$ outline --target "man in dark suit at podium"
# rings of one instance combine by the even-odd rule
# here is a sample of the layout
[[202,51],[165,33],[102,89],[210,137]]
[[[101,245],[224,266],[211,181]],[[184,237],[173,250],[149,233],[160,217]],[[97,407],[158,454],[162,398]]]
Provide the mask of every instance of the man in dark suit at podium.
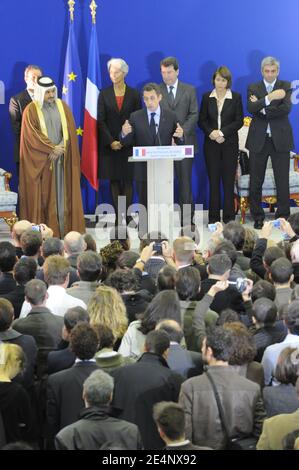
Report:
[[18,176],[19,176],[19,165],[20,157],[19,155],[22,118],[25,107],[33,100],[35,84],[36,84],[38,78],[42,76],[42,71],[40,67],[36,65],[28,65],[25,70],[24,79],[27,85],[27,89],[12,97],[11,97],[9,105],[9,111],[11,123],[13,131],[15,137],[14,152],[14,159],[16,163],[16,167]]
[[[161,105],[168,109],[172,110],[176,115],[177,119],[184,131],[184,141],[185,145],[193,145],[195,154],[198,150],[198,144],[196,134],[196,129],[198,117],[198,106],[195,87],[178,80],[179,70],[179,65],[176,57],[167,57],[160,62],[161,72],[163,82],[160,86],[162,95]],[[178,181],[179,195],[179,201],[181,213],[181,225],[191,225],[194,213],[194,209],[192,193],[192,169],[193,159],[185,159],[174,162],[175,173]],[[185,218],[183,211],[184,205],[190,205],[191,212],[185,206]]]
[[[120,140],[123,145],[146,146],[165,146],[172,145],[173,139],[178,146],[184,144],[184,131],[177,121],[175,113],[160,106],[160,102],[162,98],[161,92],[159,86],[155,83],[148,83],[143,88],[143,98],[146,108],[133,112],[128,120],[123,124]],[[134,164],[134,174],[137,185],[139,199],[139,203],[147,208],[147,169],[146,162]]]
[[276,218],[282,217],[287,219],[290,213],[289,188],[290,151],[294,146],[292,130],[288,117],[291,110],[291,83],[278,79],[280,64],[278,60],[272,57],[265,57],[261,64],[262,81],[249,85],[248,90],[248,111],[253,115],[245,147],[250,151],[250,208],[254,223],[254,228],[261,229],[265,215],[261,205],[262,189],[268,158],[271,157],[277,194],[277,203]]

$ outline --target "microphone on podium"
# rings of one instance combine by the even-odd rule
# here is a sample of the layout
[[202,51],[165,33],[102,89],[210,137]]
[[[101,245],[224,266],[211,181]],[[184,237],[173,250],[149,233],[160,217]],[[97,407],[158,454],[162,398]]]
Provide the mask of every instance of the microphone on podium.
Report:
[[159,132],[159,126],[156,122],[155,127],[156,125],[156,137],[157,135],[158,144],[159,146],[163,146],[162,145]]

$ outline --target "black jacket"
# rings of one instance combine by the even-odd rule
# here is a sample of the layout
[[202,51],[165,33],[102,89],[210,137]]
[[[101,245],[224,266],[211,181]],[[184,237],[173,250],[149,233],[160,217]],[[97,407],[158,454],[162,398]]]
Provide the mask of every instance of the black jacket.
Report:
[[98,450],[104,445],[106,446],[110,444],[121,449],[133,450],[137,450],[142,448],[141,438],[137,426],[131,423],[111,417],[108,413],[108,407],[103,406],[101,407],[90,407],[81,411],[79,420],[61,430],[55,437],[55,446],[57,450]]

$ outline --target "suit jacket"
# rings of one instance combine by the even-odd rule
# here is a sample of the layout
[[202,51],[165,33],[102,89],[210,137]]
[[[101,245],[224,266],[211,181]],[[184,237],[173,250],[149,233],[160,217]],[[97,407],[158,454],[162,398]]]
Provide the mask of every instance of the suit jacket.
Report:
[[194,154],[198,149],[198,144],[196,136],[196,126],[198,118],[198,106],[195,88],[188,84],[178,81],[177,91],[174,102],[171,105],[169,98],[167,87],[164,82],[160,86],[162,97],[161,105],[166,109],[172,111],[176,114],[177,120],[184,130],[184,139],[186,145],[194,145]]
[[[248,86],[248,97],[247,106],[248,110],[252,115],[252,121],[250,126],[246,143],[246,148],[250,151],[257,153],[261,151],[264,145],[267,133],[266,132],[268,124],[270,125],[272,140],[275,148],[277,152],[287,152],[293,149],[294,145],[292,129],[288,118],[291,108],[291,86],[290,82],[277,79],[275,84],[274,89],[284,89],[286,92],[286,97],[282,100],[273,100],[268,107],[265,104],[265,97],[268,93],[263,81]],[[250,95],[254,95],[259,99],[255,102],[250,102]],[[265,115],[260,111],[265,108]]]
[[1,295],[1,297],[6,299],[10,301],[12,304],[14,308],[14,318],[17,319],[20,315],[21,310],[23,303],[25,299],[25,286],[20,285],[16,285],[15,289],[10,291],[6,294]]
[[118,151],[113,151],[109,145],[114,141],[119,140],[119,136],[122,126],[125,122],[130,117],[131,113],[141,108],[141,103],[139,93],[136,89],[126,86],[123,104],[121,109],[118,108],[113,87],[111,86],[102,90],[99,96],[98,103],[98,121],[99,143],[100,147],[99,152],[99,175],[101,179],[110,178],[115,180],[128,178],[129,174],[133,175],[133,165],[127,162],[128,157],[132,155],[132,149],[129,147],[125,147]]
[[72,350],[68,347],[65,347],[67,348],[56,350],[58,351],[53,351],[49,352],[47,360],[48,360],[48,375],[58,372],[62,370],[69,369],[74,364],[76,357]]
[[48,378],[47,397],[47,419],[49,426],[49,433],[52,438],[61,429],[68,425],[73,423],[78,420],[81,409],[84,408],[84,402],[82,398],[82,391],[84,380],[95,370],[99,370],[95,362],[86,361],[84,362],[75,363],[70,369],[64,370],[51,375]]
[[[133,129],[132,132],[125,137],[120,136],[120,141],[125,145],[146,146],[161,145],[163,146],[172,144],[172,138],[177,126],[177,119],[174,112],[161,107],[161,113],[158,131],[154,140],[150,129],[147,111],[146,109],[139,110],[131,114],[129,121]],[[146,162],[142,163],[134,163],[134,173],[136,181],[146,181],[147,179]],[[176,138],[175,140],[178,145],[183,143],[184,141]]]
[[22,118],[23,112],[27,105],[32,101],[30,96],[27,90],[23,90],[23,91],[16,95],[11,97],[9,105],[9,111],[12,128],[15,136],[14,153],[14,158],[16,162],[19,162],[20,158],[19,154]]
[[[224,135],[226,144],[238,143],[238,131],[243,125],[243,110],[241,97],[240,93],[232,92],[232,99],[225,99],[221,113],[221,131]],[[205,134],[205,139],[209,139],[209,135],[213,130],[218,129],[218,111],[216,98],[210,96],[210,92],[208,92],[203,95],[199,116],[198,124]]]

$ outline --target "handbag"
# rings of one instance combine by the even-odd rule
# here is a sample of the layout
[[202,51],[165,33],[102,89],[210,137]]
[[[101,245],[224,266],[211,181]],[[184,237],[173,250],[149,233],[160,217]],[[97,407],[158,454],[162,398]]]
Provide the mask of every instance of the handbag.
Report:
[[250,170],[250,166],[248,154],[244,151],[239,151],[239,155],[238,157],[239,163],[241,170],[241,174],[244,175],[249,174]]
[[225,417],[223,408],[220,399],[219,394],[214,381],[211,375],[207,370],[206,372],[207,377],[211,384],[212,388],[216,401],[219,413],[221,423],[226,441],[225,450],[256,450],[256,446],[258,439],[253,436],[245,436],[237,438],[230,438],[227,423]]

